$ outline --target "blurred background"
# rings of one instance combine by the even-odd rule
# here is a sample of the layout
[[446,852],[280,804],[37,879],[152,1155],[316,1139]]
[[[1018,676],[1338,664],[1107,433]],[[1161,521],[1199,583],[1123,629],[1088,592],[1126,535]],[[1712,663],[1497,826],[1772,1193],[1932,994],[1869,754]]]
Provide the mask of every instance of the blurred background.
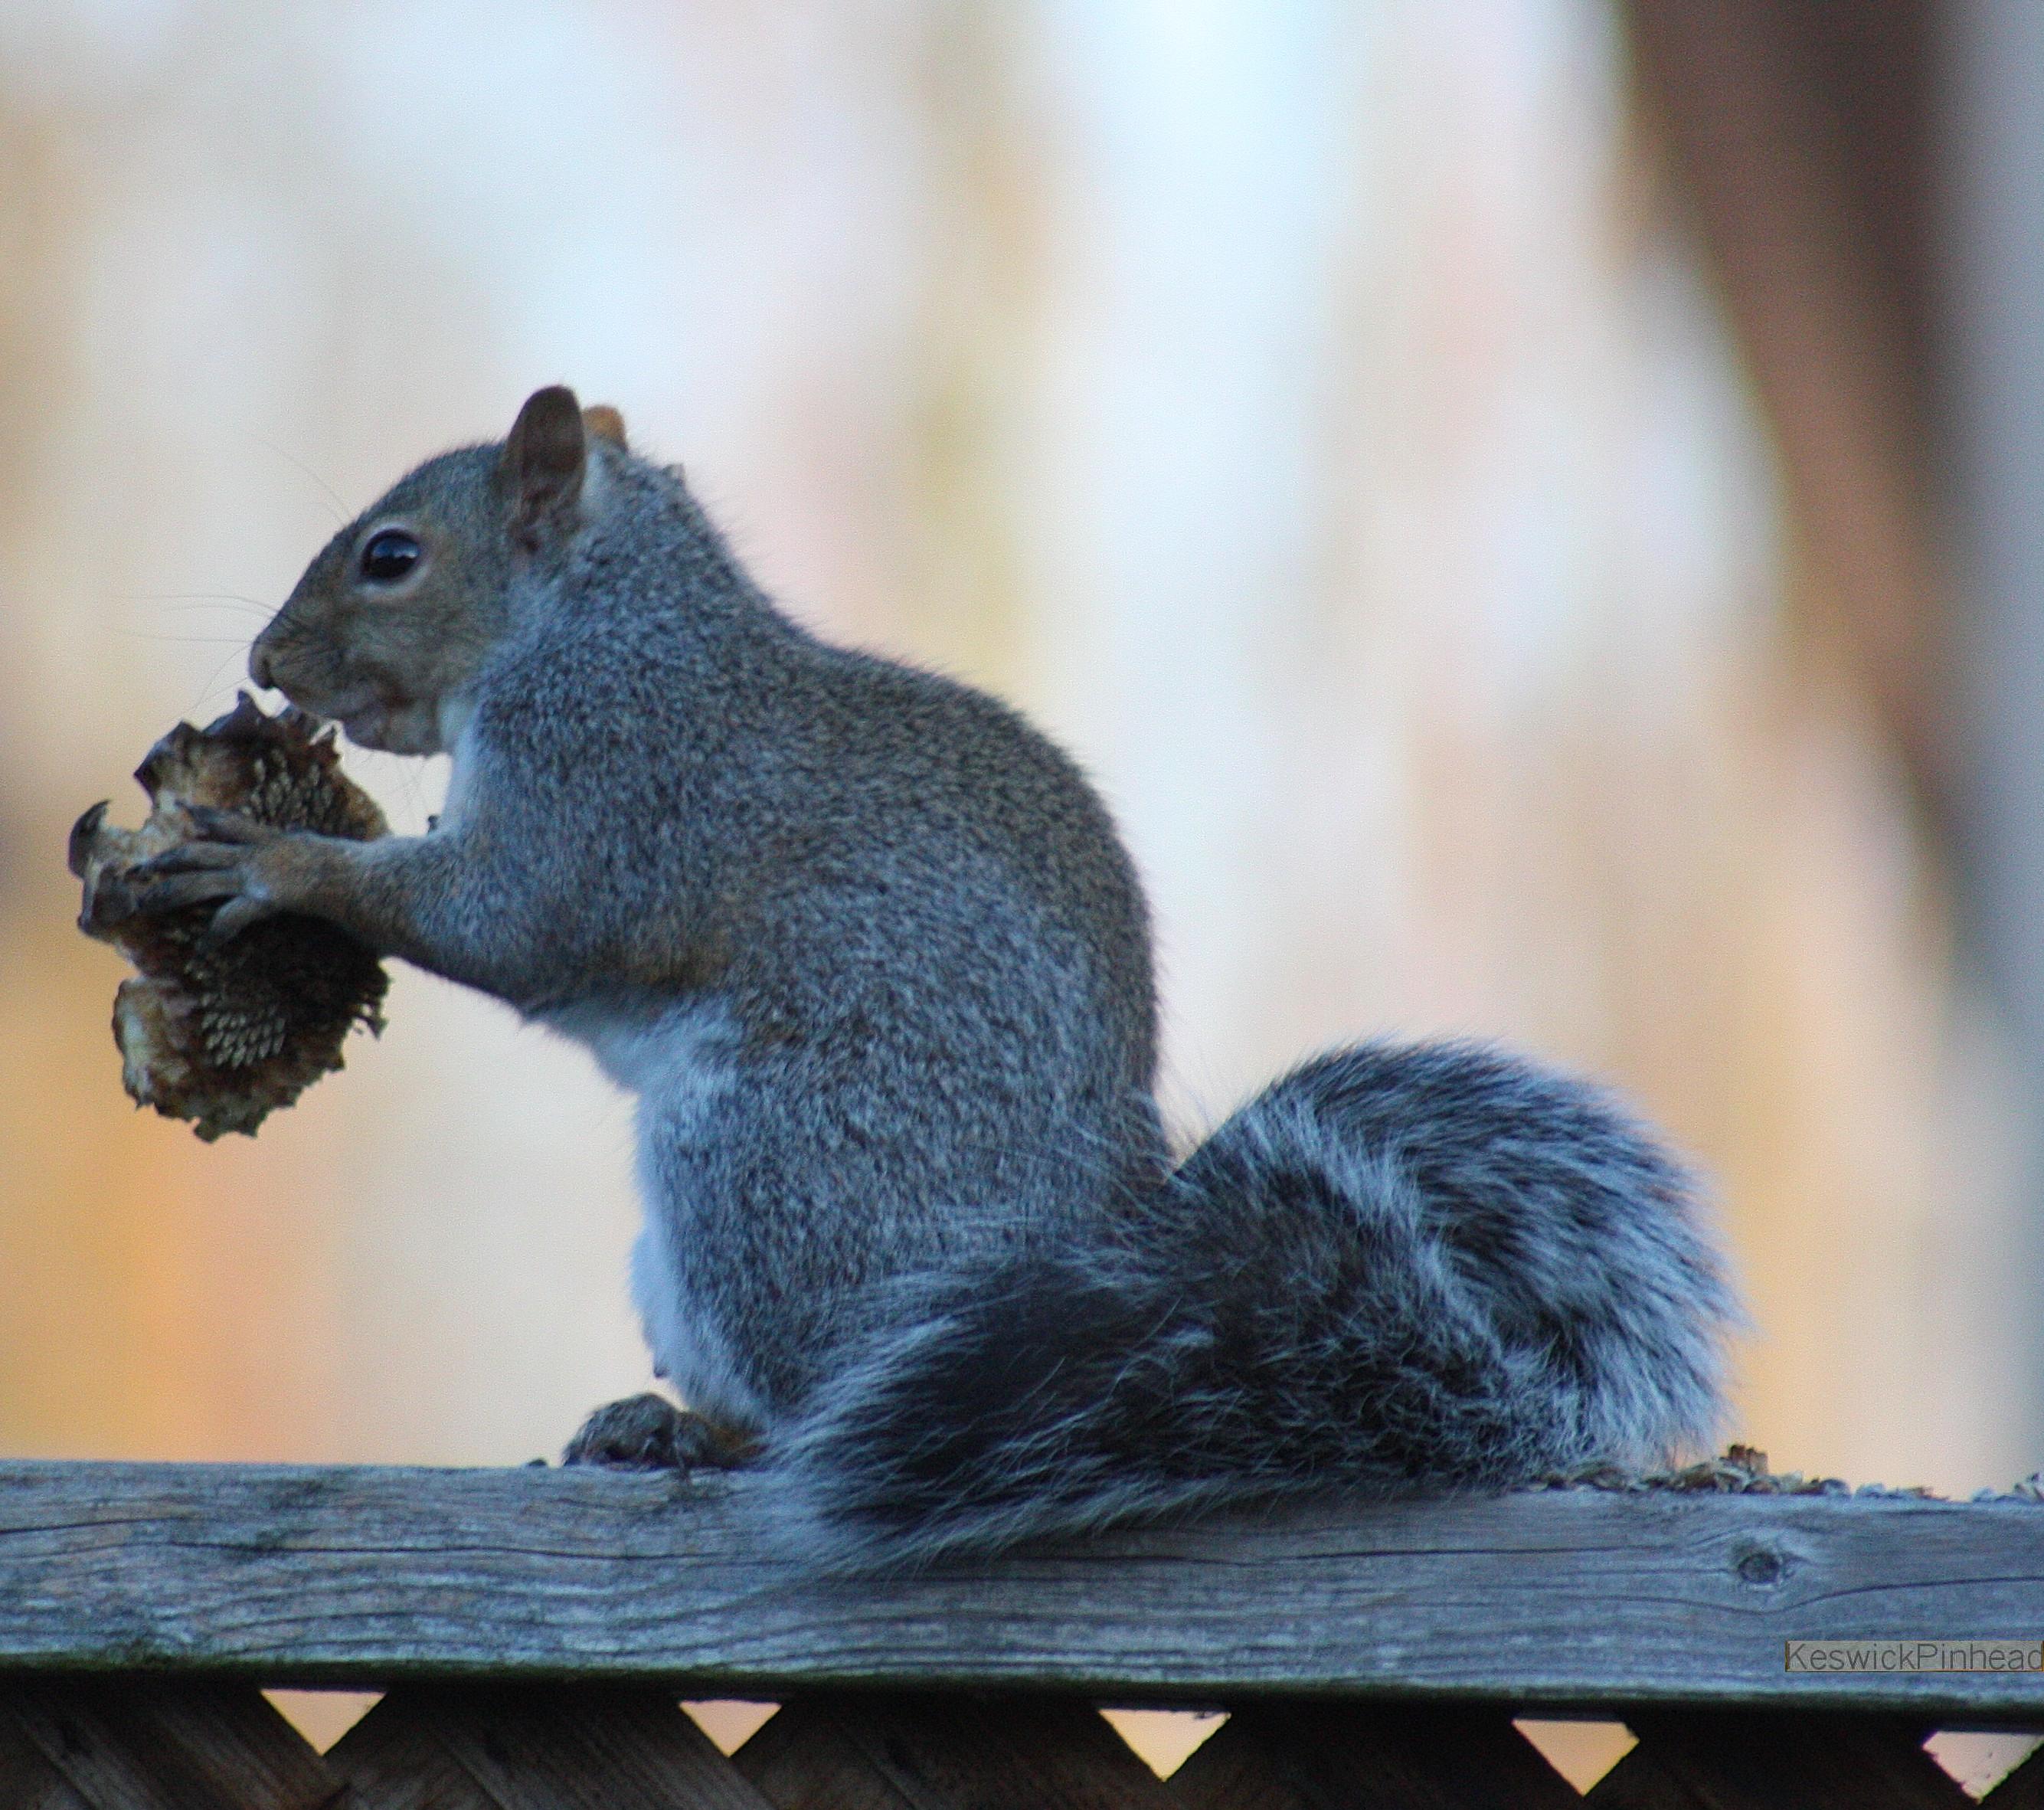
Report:
[[[76,933],[63,832],[96,798],[138,820],[133,764],[168,724],[230,705],[248,638],[333,527],[430,451],[503,432],[529,389],[558,379],[622,409],[638,445],[678,461],[790,609],[825,632],[950,671],[1015,699],[1081,755],[1112,801],[1154,893],[1161,930],[1172,1115],[1189,1131],[1308,1048],[1366,1032],[1494,1035],[1615,1082],[1708,1168],[1751,1297],[1735,1427],[1784,1467],[1970,1491],[2044,1463],[2038,1301],[2044,1266],[2044,10],[2025,0],[1187,0],[628,3],[628,0],[29,0],[0,8],[0,1451],[9,1455],[503,1463],[555,1451],[586,1408],[648,1380],[625,1291],[629,1109],[578,1052],[436,981],[400,973],[385,1034],[251,1141],[208,1146],[125,1101],[106,1023],[120,960]],[[403,824],[419,826],[444,781],[436,765],[369,755],[353,766]]]

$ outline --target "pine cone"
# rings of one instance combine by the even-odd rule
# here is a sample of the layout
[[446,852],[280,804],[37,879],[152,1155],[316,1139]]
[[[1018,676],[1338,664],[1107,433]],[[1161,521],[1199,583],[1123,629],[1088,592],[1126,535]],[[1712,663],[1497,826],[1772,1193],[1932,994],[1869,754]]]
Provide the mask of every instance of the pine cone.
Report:
[[139,863],[196,836],[187,805],[229,809],[265,824],[364,840],[387,833],[379,808],[340,772],[332,733],[291,706],[271,717],[244,692],[233,710],[203,730],[181,723],[156,743],[135,774],[152,801],[149,818],[137,831],[107,827],[105,801],[83,813],[71,834],[69,866],[84,884],[80,928],[120,949],[140,971],[117,990],[113,1023],[127,1093],[165,1116],[192,1120],[198,1137],[209,1142],[230,1131],[252,1135],[271,1111],[290,1104],[313,1080],[343,1066],[342,1043],[357,1024],[378,1032],[388,978],[375,953],[340,928],[298,913],[259,921],[216,951],[198,947],[215,908],[206,903],[153,916],[136,910],[131,870]]

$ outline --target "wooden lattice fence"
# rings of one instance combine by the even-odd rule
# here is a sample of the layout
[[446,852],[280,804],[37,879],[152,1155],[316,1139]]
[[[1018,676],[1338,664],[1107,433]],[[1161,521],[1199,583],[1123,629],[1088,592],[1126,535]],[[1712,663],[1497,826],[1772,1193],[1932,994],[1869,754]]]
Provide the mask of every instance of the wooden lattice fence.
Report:
[[[1937,1728],[2044,1729],[2044,1674],[1787,1674],[1785,1641],[1881,1638],[2013,1641],[2044,1636],[2044,1508],[2024,1502],[1562,1493],[1390,1504],[1340,1516],[1128,1535],[921,1578],[860,1583],[813,1576],[765,1536],[756,1478],[661,1478],[574,1473],[0,1464],[0,1807],[390,1807],[686,1806],[946,1809],[1056,1805],[1331,1810],[1339,1806],[1564,1806],[1583,1800],[1512,1725],[1514,1716],[1585,1715],[1624,1721],[1639,1743],[1588,1794],[1603,1810],[1748,1806],[1962,1806],[1973,1802],[1921,1746]],[[1229,1720],[1167,1780],[1135,1756],[1095,1704],[1224,1708]],[[260,1693],[282,1685],[338,1686],[386,1694],[330,1751],[317,1754]],[[784,1705],[728,1758],[678,1707],[682,1697],[751,1697]],[[2044,1805],[2043,1750],[1989,1795],[1997,1810]]]

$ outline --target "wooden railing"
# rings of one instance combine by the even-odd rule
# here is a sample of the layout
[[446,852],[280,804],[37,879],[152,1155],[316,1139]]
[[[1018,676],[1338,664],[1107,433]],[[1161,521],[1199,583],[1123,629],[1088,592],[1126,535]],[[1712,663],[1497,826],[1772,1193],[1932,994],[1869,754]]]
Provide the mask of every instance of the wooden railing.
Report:
[[[1589,1794],[1600,1807],[1965,1805],[1972,1801],[1921,1746],[1938,1728],[2044,1729],[2044,1675],[2034,1671],[1827,1674],[1785,1670],[1787,1641],[1874,1638],[2034,1642],[2044,1635],[2044,1508],[2032,1503],[1568,1491],[1403,1503],[1321,1516],[1122,1535],[924,1576],[871,1581],[819,1577],[774,1543],[763,1511],[769,1480],[743,1474],[662,1478],[585,1472],[0,1463],[0,1807],[524,1807],[1157,1806],[1321,1810],[1339,1805],[1562,1805],[1582,1800],[1514,1727],[1514,1717],[1585,1716],[1625,1722],[1639,1743]],[[1229,1720],[1166,1781],[1135,1758],[1095,1705],[1220,1708]],[[386,1694],[330,1752],[317,1754],[260,1693],[263,1686],[336,1686]],[[681,1698],[756,1698],[785,1706],[728,1758],[678,1708]],[[2043,1752],[1989,1797],[1999,1808],[2044,1805]]]

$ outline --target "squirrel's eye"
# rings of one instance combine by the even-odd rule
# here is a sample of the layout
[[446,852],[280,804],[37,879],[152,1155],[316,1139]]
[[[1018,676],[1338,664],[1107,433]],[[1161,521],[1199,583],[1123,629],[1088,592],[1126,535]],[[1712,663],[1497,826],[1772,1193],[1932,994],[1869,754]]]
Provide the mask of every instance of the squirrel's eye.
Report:
[[359,567],[363,577],[378,582],[391,582],[404,578],[416,567],[424,551],[416,537],[400,529],[386,529],[374,535],[363,549]]

